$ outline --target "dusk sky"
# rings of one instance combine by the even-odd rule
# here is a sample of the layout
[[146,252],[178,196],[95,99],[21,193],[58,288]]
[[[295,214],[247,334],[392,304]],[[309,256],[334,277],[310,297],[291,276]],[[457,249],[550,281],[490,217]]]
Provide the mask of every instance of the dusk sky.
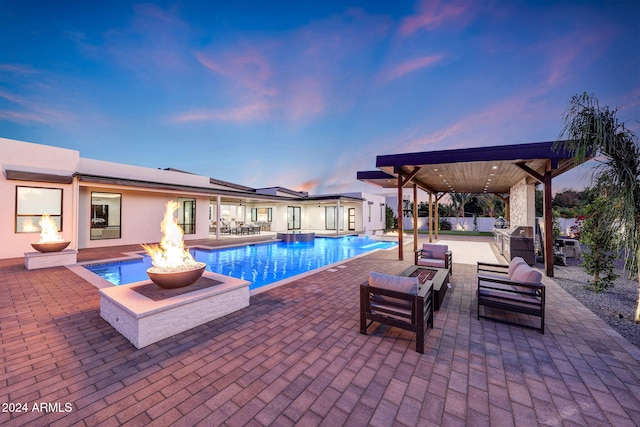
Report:
[[[82,157],[157,168],[171,167],[253,187],[281,186],[317,194],[378,190],[355,179],[357,170],[375,170],[375,155],[557,140],[562,128],[562,116],[572,95],[593,92],[603,106],[619,107],[618,117],[639,134],[640,104],[640,0],[565,1],[517,0],[418,1],[386,0],[315,1],[199,1],[165,2],[0,0],[0,137],[79,150]],[[564,187],[579,188],[589,181],[582,168],[554,181],[554,192]]]

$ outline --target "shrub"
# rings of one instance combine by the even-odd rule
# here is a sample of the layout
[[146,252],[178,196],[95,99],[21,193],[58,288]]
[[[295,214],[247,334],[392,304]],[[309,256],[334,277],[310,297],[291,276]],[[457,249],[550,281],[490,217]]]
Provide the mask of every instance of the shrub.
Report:
[[616,258],[616,234],[611,220],[611,216],[606,213],[610,207],[610,203],[605,197],[598,197],[592,204],[587,207],[587,214],[582,226],[581,235],[582,241],[589,246],[584,254],[583,261],[583,266],[588,274],[594,275],[592,283],[594,287],[595,292],[601,292],[612,286],[613,288],[613,283],[618,276],[614,273],[614,262]]

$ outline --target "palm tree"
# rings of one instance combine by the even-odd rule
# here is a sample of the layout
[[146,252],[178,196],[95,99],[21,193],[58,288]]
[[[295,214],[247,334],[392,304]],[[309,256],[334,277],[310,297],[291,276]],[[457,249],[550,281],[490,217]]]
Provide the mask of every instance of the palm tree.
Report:
[[450,193],[449,195],[451,199],[453,207],[456,211],[456,221],[458,226],[458,218],[463,217],[464,219],[465,211],[465,205],[471,200],[472,194],[470,193]]
[[493,194],[484,193],[478,196],[478,201],[483,210],[484,214],[490,217],[495,217],[496,215],[498,201],[499,199]]
[[[599,193],[610,200],[608,215],[611,221],[619,225],[622,232],[620,241],[625,258],[625,268],[631,274],[637,274],[640,284],[640,271],[637,267],[640,263],[640,145],[636,134],[627,128],[624,123],[619,122],[617,116],[617,108],[601,107],[593,94],[584,93],[572,97],[564,117],[564,127],[559,139],[554,145],[554,149],[562,149],[573,155],[576,162],[580,163],[591,157],[599,161],[592,178]],[[635,323],[640,323],[640,285],[635,319]]]

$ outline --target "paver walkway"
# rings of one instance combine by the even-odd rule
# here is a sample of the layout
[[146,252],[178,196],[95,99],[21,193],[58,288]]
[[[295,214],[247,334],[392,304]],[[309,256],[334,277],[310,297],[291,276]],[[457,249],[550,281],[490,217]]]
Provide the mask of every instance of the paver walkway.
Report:
[[[348,425],[352,426],[431,425],[595,425],[634,426],[640,421],[640,352],[553,282],[545,279],[548,289],[546,334],[476,318],[473,265],[455,264],[452,286],[428,336],[424,355],[416,354],[413,334],[384,326],[373,328],[369,336],[359,334],[358,286],[372,270],[398,275],[412,260],[397,261],[397,251],[375,252],[253,297],[250,307],[138,350],[100,317],[97,289],[65,268],[26,271],[22,259],[0,260],[0,404],[0,426],[215,425]],[[115,249],[82,251],[80,259],[113,256]],[[26,412],[5,412],[9,404],[27,404]],[[54,412],[44,413],[33,410],[43,402]]]

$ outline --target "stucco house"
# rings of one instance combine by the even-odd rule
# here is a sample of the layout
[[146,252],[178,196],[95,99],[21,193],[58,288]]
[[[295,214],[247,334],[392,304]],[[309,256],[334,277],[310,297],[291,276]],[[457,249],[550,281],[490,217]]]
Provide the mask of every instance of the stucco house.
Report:
[[299,230],[364,233],[384,228],[384,196],[362,193],[315,195],[279,187],[254,188],[173,169],[154,169],[81,157],[79,151],[8,139],[0,138],[0,259],[23,256],[39,238],[38,220],[47,213],[56,223],[64,239],[70,241],[69,249],[78,249],[155,242],[161,239],[160,225],[168,200],[175,200],[179,203],[178,220],[185,232],[184,241],[207,238],[223,238],[227,224],[252,224],[263,232]]

